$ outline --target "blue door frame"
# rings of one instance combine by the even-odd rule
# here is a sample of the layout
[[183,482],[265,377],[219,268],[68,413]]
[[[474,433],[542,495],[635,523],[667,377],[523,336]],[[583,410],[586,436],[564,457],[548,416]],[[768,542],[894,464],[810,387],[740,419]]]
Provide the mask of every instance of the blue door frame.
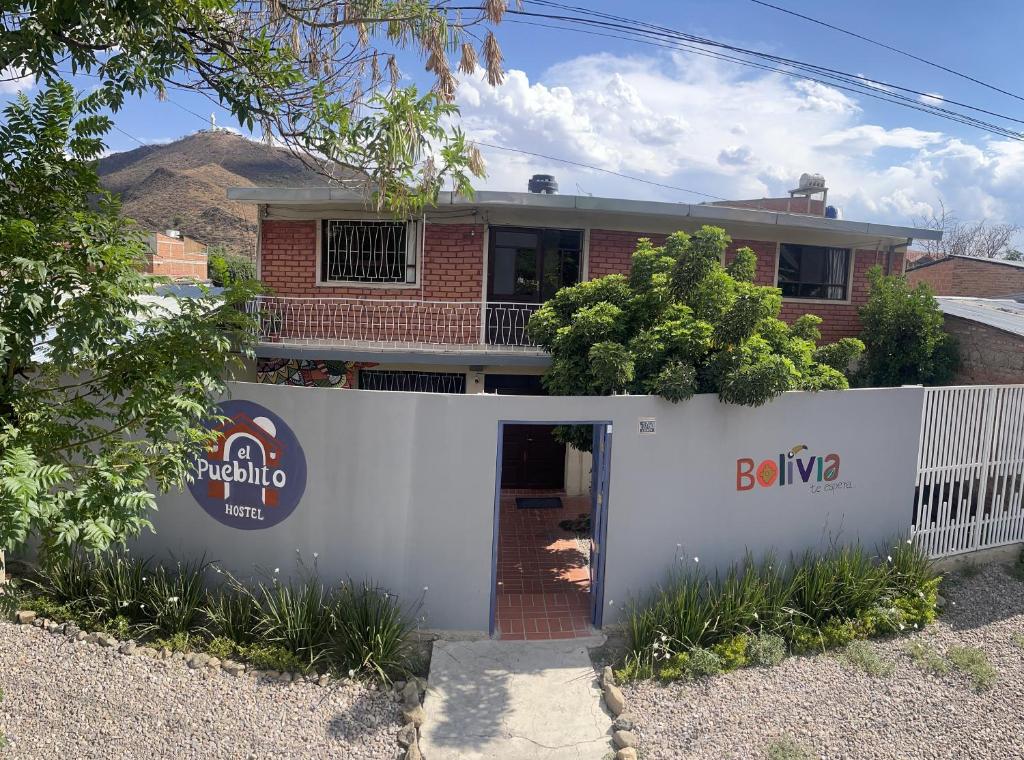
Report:
[[497,435],[492,547],[492,563],[488,635],[494,636],[497,594],[497,565],[500,523],[500,506],[504,425],[590,425],[594,427],[591,491],[591,528],[592,532],[591,581],[592,608],[591,621],[595,628],[600,628],[603,622],[603,607],[608,501],[610,479],[612,430],[612,421],[578,420],[500,420],[498,424]]

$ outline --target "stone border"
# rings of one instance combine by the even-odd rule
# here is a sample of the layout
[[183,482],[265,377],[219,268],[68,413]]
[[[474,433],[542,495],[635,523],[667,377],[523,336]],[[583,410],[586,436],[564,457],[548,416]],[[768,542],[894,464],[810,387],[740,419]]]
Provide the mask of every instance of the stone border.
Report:
[[633,730],[636,724],[632,715],[626,711],[625,698],[620,688],[616,685],[613,671],[611,666],[605,666],[602,671],[600,681],[605,704],[614,719],[612,726],[612,744],[615,751],[614,760],[638,760],[638,740]]
[[[303,681],[326,688],[331,682],[331,674],[314,672],[304,675],[296,672],[260,671],[237,661],[225,660],[200,652],[173,652],[166,647],[157,648],[140,644],[133,640],[121,641],[106,632],[86,632],[73,623],[62,623],[39,617],[35,611],[21,609],[15,613],[14,622],[22,626],[30,626],[55,635],[63,636],[73,643],[82,642],[104,648],[116,649],[121,655],[146,657],[157,660],[180,660],[191,670],[221,671],[235,677],[246,675],[284,684]],[[401,703],[404,726],[397,732],[396,740],[402,752],[402,760],[424,760],[419,747],[420,729],[426,717],[422,702],[427,686],[426,680],[414,676],[408,681],[394,682],[395,701]],[[344,678],[339,682],[346,683],[350,679]],[[375,689],[377,685],[371,684],[370,688]]]

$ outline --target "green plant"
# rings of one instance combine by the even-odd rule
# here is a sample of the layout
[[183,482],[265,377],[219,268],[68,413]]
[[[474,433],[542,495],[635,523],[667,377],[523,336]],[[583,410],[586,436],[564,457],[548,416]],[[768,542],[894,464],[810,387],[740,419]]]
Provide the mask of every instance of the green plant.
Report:
[[209,278],[214,286],[221,287],[238,282],[251,281],[256,279],[256,272],[255,265],[249,257],[239,255],[231,252],[222,246],[213,246],[208,249],[208,270]]
[[409,654],[408,642],[413,626],[410,615],[403,611],[396,598],[385,590],[366,582],[357,584],[349,580],[336,591],[332,608],[334,625],[330,637],[330,660],[340,671],[370,674],[387,683],[392,675],[407,671]]
[[952,666],[969,677],[976,691],[984,691],[990,688],[996,681],[998,674],[995,668],[991,665],[985,652],[979,648],[967,646],[956,646],[950,648],[947,653],[947,657]]
[[206,593],[204,578],[208,564],[203,559],[195,561],[177,562],[173,572],[161,564],[152,570],[148,583],[143,590],[145,603],[141,606],[147,621],[142,628],[144,633],[170,635],[195,631],[200,628],[206,614],[204,608]]
[[[822,353],[818,346],[820,318],[806,314],[791,326],[780,320],[781,296],[777,288],[754,285],[752,280],[757,258],[749,248],[741,248],[728,268],[720,263],[731,241],[722,228],[704,226],[692,236],[680,231],[669,236],[664,246],[654,247],[648,239],[638,241],[629,276],[610,275],[561,289],[529,318],[528,332],[534,342],[552,354],[552,363],[542,382],[552,395],[606,395],[617,392],[656,394],[676,403],[699,393],[716,392],[723,402],[758,406],[789,389],[815,390],[848,388],[846,377],[828,361],[849,363],[862,347],[857,340],[847,340],[842,347]],[[576,447],[589,450],[590,442],[573,430],[564,433]]]
[[746,666],[749,662],[748,652],[752,639],[749,635],[741,633],[730,637],[715,644],[711,647],[711,651],[720,658],[722,670],[727,671]]
[[698,647],[689,651],[689,655],[686,669],[688,674],[694,678],[707,677],[719,674],[723,671],[723,662],[721,657],[711,650],[703,649]]
[[214,632],[239,644],[252,643],[261,613],[259,600],[232,578],[226,585],[210,595],[207,601],[207,610]]
[[943,675],[949,672],[951,664],[931,647],[919,641],[913,641],[906,646],[905,650],[915,664],[923,670],[934,675]]
[[222,660],[231,659],[238,655],[238,647],[232,639],[221,636],[217,636],[208,641],[205,646],[205,652]]
[[775,634],[761,634],[752,639],[748,648],[748,657],[750,665],[761,667],[773,667],[781,663],[787,655],[785,638]]
[[93,568],[94,578],[94,588],[89,600],[92,613],[96,618],[109,620],[119,617],[124,618],[132,623],[142,623],[149,617],[145,605],[149,598],[148,588],[152,569],[148,559],[137,559],[124,552],[111,552],[101,556]]
[[1021,649],[1024,649],[1024,634],[1016,633],[1012,635],[1011,639],[1014,645]]
[[239,659],[244,661],[261,670],[291,671],[292,672],[305,671],[309,669],[309,664],[293,652],[281,646],[252,644],[247,646],[236,646],[235,651]]
[[1013,564],[1008,567],[1008,571],[1011,576],[1012,577],[1019,581],[1024,581],[1024,550],[1022,550]]
[[860,337],[866,349],[857,372],[856,381],[863,386],[898,386],[906,384],[940,385],[952,379],[959,364],[959,353],[955,339],[943,330],[944,317],[929,286],[922,282],[912,289],[901,275],[883,275],[881,268],[876,266],[869,269],[870,287],[869,299],[859,310],[863,330]]
[[871,644],[865,641],[852,641],[842,652],[841,659],[850,665],[861,670],[874,678],[884,678],[890,676],[894,670],[894,666],[882,658]]
[[55,602],[72,605],[86,604],[93,592],[93,564],[83,552],[74,551],[66,554],[59,554],[46,558],[35,577],[26,581]]
[[174,652],[183,652],[188,651],[192,648],[195,641],[194,636],[186,632],[179,632],[167,637],[155,637],[151,642],[154,647],[158,648],[166,648]]
[[292,653],[303,662],[303,669],[309,669],[323,658],[330,642],[334,619],[334,613],[329,595],[322,583],[309,575],[303,581],[283,583],[276,580],[259,586],[261,614],[256,627],[258,638],[269,646],[278,646]]
[[815,756],[792,737],[787,734],[769,743],[766,752],[767,760],[811,760]]

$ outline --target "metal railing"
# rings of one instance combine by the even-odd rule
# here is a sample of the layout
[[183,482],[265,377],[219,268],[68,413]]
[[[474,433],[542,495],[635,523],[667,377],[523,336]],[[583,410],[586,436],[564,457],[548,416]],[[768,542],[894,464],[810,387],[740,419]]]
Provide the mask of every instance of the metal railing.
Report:
[[941,557],[1024,541],[1024,385],[927,388],[925,394],[921,430],[912,532],[914,539],[930,556]]
[[259,341],[287,344],[341,344],[345,345],[425,347],[456,346],[467,349],[496,346],[537,350],[526,335],[526,325],[531,314],[539,308],[539,304],[471,301],[436,301],[339,297],[290,297],[261,295],[249,302],[248,310],[257,318],[257,336]]

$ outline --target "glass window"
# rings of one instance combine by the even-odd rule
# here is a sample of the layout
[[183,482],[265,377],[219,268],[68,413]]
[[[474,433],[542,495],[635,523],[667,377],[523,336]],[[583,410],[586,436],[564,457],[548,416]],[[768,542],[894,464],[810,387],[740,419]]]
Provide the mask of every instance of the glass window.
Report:
[[850,262],[850,249],[788,244],[782,244],[780,250],[777,285],[781,290],[784,297],[835,300],[843,300],[847,299]]
[[410,236],[405,222],[324,220],[322,224],[321,259],[321,282],[412,283],[416,282],[416,267],[415,256],[410,253],[408,243]]
[[491,301],[510,301],[539,304],[549,299],[562,287],[579,283],[582,251],[582,231],[561,229],[494,227],[491,232],[489,251],[488,295]]

